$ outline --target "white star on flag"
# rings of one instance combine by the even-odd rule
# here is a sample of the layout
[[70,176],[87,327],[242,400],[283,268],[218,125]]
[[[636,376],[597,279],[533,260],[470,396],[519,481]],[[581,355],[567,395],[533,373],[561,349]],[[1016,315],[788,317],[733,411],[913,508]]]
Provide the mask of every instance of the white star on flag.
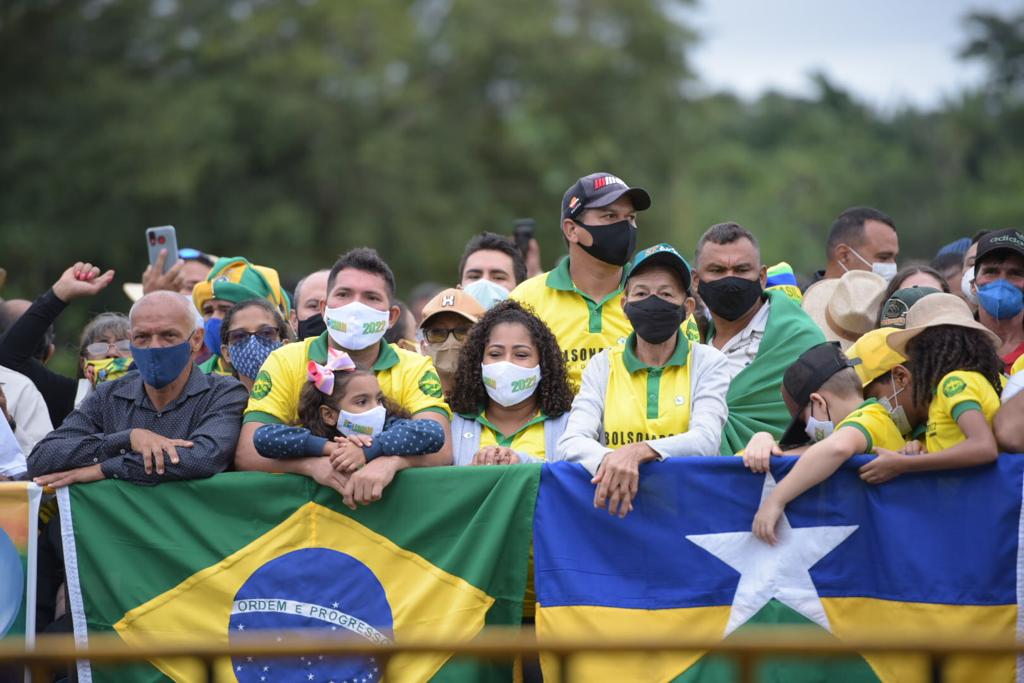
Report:
[[[749,531],[688,535],[687,539],[717,557],[741,574],[723,637],[728,636],[760,611],[773,597],[831,632],[830,626],[818,593],[808,570],[858,529],[858,525],[792,528],[784,513],[779,520],[776,532],[777,542],[774,546],[760,540]],[[769,471],[766,475],[761,497],[762,504],[777,483]]]

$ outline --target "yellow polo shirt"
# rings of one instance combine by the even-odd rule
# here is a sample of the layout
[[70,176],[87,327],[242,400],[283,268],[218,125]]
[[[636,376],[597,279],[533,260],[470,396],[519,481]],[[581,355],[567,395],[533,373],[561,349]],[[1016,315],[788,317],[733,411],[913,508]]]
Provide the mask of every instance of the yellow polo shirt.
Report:
[[631,333],[623,347],[609,350],[609,372],[604,409],[605,444],[613,449],[632,443],[644,442],[684,433],[689,430],[690,410],[690,378],[689,373],[692,345],[680,334],[676,347],[668,361],[661,367],[646,366],[635,354],[636,337]]
[[[327,333],[284,345],[270,354],[254,381],[253,389],[242,422],[298,424],[298,405],[300,393],[307,382],[307,367],[309,359],[325,364],[328,350]],[[428,410],[435,411],[450,419],[451,413],[443,399],[440,382],[430,357],[407,351],[382,341],[378,358],[372,367],[382,391],[386,396],[413,415]]]
[[519,285],[511,292],[510,297],[532,308],[534,313],[550,328],[563,352],[569,383],[573,393],[578,392],[583,370],[590,358],[605,349],[621,346],[633,330],[622,309],[622,289],[625,277],[616,290],[599,301],[595,301],[576,288],[570,276],[568,259],[564,259],[555,269],[527,280]]
[[1011,376],[1024,369],[1024,355],[1021,355],[1013,364],[1011,367],[1010,374]]
[[929,406],[927,430],[925,437],[926,450],[931,454],[961,443],[965,438],[956,420],[967,410],[981,410],[990,426],[995,414],[1000,406],[1000,398],[996,391],[984,376],[977,372],[957,370],[949,373],[943,377]]
[[836,430],[847,426],[856,428],[862,433],[868,443],[864,452],[869,453],[877,447],[895,451],[900,450],[905,444],[905,440],[887,410],[875,399],[869,399],[859,406],[836,426]]

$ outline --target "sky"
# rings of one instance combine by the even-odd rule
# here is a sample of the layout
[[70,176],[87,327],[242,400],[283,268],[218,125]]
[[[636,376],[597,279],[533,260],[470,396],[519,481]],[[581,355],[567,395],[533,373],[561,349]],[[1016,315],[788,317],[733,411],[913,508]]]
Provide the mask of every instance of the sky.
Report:
[[695,70],[707,87],[732,91],[748,99],[770,88],[793,94],[809,94],[809,72],[822,70],[829,79],[877,107],[888,109],[908,104],[932,109],[963,86],[979,82],[983,72],[979,64],[958,59],[956,55],[968,36],[961,18],[969,11],[979,9],[1006,15],[1024,9],[1022,0],[699,0],[695,8],[684,11],[684,19],[699,31],[703,42],[691,53]]

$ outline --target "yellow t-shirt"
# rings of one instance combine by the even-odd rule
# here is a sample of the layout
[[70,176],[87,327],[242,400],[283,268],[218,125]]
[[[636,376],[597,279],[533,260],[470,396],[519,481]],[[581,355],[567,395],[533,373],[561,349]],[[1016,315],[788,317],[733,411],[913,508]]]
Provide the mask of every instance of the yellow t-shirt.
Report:
[[604,406],[604,420],[605,444],[610,448],[677,435],[688,431],[690,416],[690,378],[689,373],[692,345],[680,335],[672,355],[663,367],[646,366],[635,354],[636,336],[631,334],[622,348],[609,350],[609,373]]
[[[298,404],[300,394],[307,380],[307,361],[326,362],[328,345],[326,332],[319,336],[284,345],[270,354],[255,379],[243,422],[298,424]],[[430,410],[437,412],[450,419],[451,413],[443,399],[440,381],[430,358],[381,342],[379,356],[372,368],[384,395],[412,414]]]
[[530,308],[550,328],[563,352],[570,387],[574,393],[578,392],[583,370],[590,358],[605,349],[622,345],[633,330],[621,307],[622,286],[600,301],[595,302],[576,288],[569,273],[569,262],[566,258],[561,264],[551,271],[534,277],[518,285],[509,296]]
[[482,414],[475,415],[463,415],[467,418],[475,420],[481,424],[479,448],[491,446],[501,446],[511,448],[515,451],[546,459],[545,432],[545,425],[546,417],[540,412],[516,432],[510,435],[505,435]]
[[846,426],[854,427],[862,433],[867,442],[865,452],[870,453],[877,447],[895,451],[900,450],[905,444],[905,440],[887,410],[875,399],[869,399],[859,406],[836,426],[836,430]]
[[956,445],[966,438],[957,423],[957,419],[967,410],[981,410],[990,426],[995,414],[1000,406],[1000,399],[995,390],[984,376],[977,372],[957,370],[946,374],[939,383],[938,389],[929,406],[927,430],[925,437],[926,450],[931,454]]
[[1024,355],[1022,355],[1012,364],[1010,372],[1010,376],[1011,376],[1024,369]]

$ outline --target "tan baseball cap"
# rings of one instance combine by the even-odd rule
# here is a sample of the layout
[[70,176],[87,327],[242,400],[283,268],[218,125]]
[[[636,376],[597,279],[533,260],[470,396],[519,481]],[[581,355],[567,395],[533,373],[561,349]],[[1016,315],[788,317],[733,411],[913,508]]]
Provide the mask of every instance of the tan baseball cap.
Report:
[[484,315],[485,311],[476,299],[461,289],[449,288],[442,291],[435,296],[423,307],[420,327],[424,329],[431,317],[437,314],[449,312],[460,315],[474,324]]
[[827,340],[839,342],[844,350],[848,348],[864,334],[875,328],[877,319],[886,289],[886,279],[870,271],[855,270],[845,273],[841,278],[821,280],[806,291],[802,303],[802,308],[822,330]]

